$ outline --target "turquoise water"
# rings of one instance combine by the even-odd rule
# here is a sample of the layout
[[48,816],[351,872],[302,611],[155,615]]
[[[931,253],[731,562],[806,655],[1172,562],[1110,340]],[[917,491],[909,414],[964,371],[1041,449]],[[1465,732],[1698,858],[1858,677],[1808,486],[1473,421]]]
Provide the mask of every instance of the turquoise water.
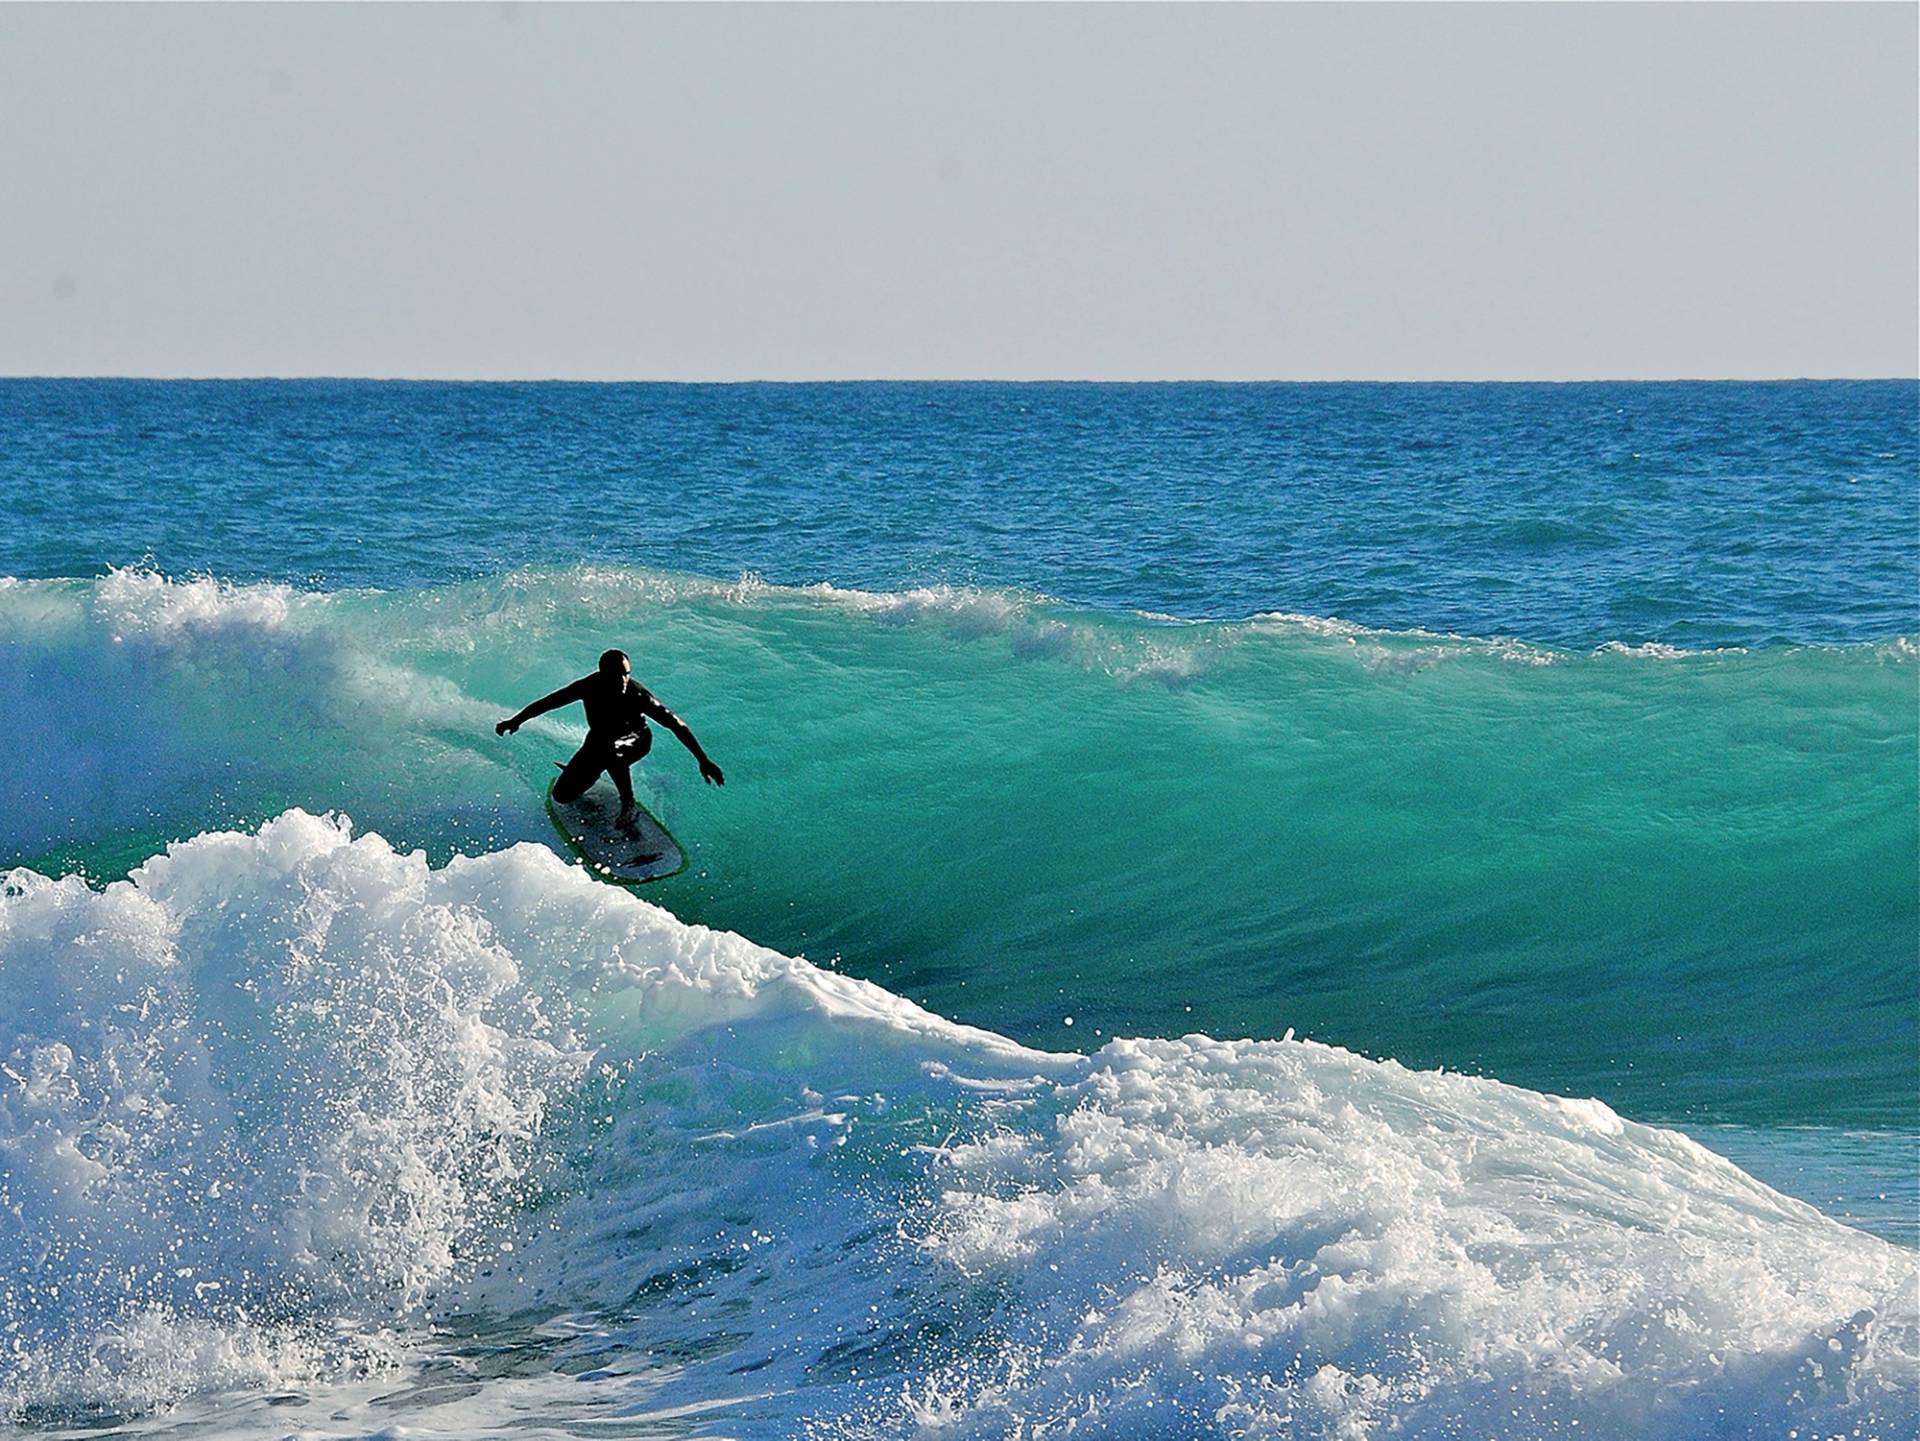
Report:
[[[327,1088],[344,1063],[307,1053],[314,1018],[359,1006],[358,1035],[438,1012],[407,988],[425,971],[514,1041],[475,1060],[464,1031],[343,1066],[380,1081],[347,1096],[435,1181],[407,1222],[328,1222],[353,1266],[272,1294],[294,1321],[328,1299],[370,1325],[420,1275],[426,1317],[479,1307],[491,1345],[530,1347],[529,1378],[605,1342],[626,1381],[754,1435],[860,1411],[880,1435],[932,1421],[872,1420],[875,1395],[780,1279],[691,1285],[735,1320],[651,1330],[635,1282],[716,1264],[707,1229],[799,1234],[785,1203],[847,1213],[848,1316],[887,1317],[866,1365],[887,1386],[957,1387],[969,1434],[1003,1434],[989,1391],[1031,1421],[1104,1397],[1114,1434],[1214,1434],[1192,1417],[1267,1403],[1231,1348],[1257,1332],[1258,1263],[1331,1266],[1328,1238],[1429,1215],[1505,1217],[1464,1246],[1476,1257],[1551,1196],[1538,1236],[1581,1235],[1617,1293],[1714,1316],[1702,1345],[1745,1354],[1782,1326],[1832,1327],[1906,1289],[1911,1255],[1796,1210],[1653,1138],[1560,1174],[1552,1094],[1686,1133],[1829,1216],[1911,1247],[1920,1203],[1920,894],[1920,472],[1915,385],[1460,387],[469,387],[0,383],[1,477],[14,523],[1,539],[0,722],[18,759],[0,778],[0,863],[105,885],[200,833],[338,809],[431,872],[276,821],[250,851],[205,837],[130,896],[24,890],[0,936],[12,1065],[27,1093],[98,1098],[6,1113],[22,1195],[58,1172],[24,1138],[63,1135],[136,1178],[188,1144],[160,1125],[132,1153],[98,1138],[133,1053],[167,1057],[180,1030],[209,1038],[139,1095],[218,1095],[211,1132],[251,1114],[284,1162],[326,1176],[320,1121],[256,1120],[277,1075]],[[693,852],[690,871],[643,893],[672,919],[605,913],[509,846],[553,842],[537,794],[581,727],[564,713],[497,740],[491,723],[614,645],[697,731],[730,780],[709,790],[666,736],[647,763],[647,799]],[[1150,1305],[1135,1252],[1200,1284],[1248,1288],[1206,1381],[1153,1383],[1180,1425],[1145,1422],[1074,1310]],[[1504,1414],[1470,1382],[1480,1322],[1436,1299],[1406,1303],[1465,1348],[1417,1376],[1383,1360],[1410,1321],[1353,1316],[1284,1344],[1386,1386],[1376,1412],[1421,1435]],[[1549,1409],[1511,1433],[1698,1434],[1696,1356],[1653,1346],[1618,1407]],[[171,945],[199,980],[154,982],[180,1021],[104,1048],[138,964],[116,962],[56,1016],[36,996],[77,957]],[[1479,1137],[1397,1201],[1329,1218],[1261,1210],[1304,1195],[1290,1136],[1365,1193],[1438,1134]],[[526,1262],[552,1303],[504,1306],[459,1260],[535,1216],[587,1228],[591,1260]],[[481,1116],[544,1114],[543,1130],[444,1132],[386,1097],[397,1075],[438,1075]],[[10,1390],[60,1419],[89,1404],[164,1416],[138,1386],[58,1371]],[[724,1378],[776,1311],[799,1338],[769,1364],[792,1399],[759,1415]],[[1700,1223],[1694,1244],[1771,1280],[1686,1278],[1622,1236]],[[654,928],[699,997],[611,1003]],[[487,1212],[463,1156],[494,1144],[551,1199]],[[1003,1257],[971,1226],[1020,1195],[1052,1210],[1034,1249]],[[169,1186],[124,1202],[160,1220],[126,1244],[158,1256],[206,1221]],[[1713,1404],[1745,1435],[1796,1414],[1751,1369]],[[225,1150],[196,1159],[266,1218],[308,1212]],[[688,924],[814,961],[777,1003],[751,962]],[[9,1294],[12,1319],[79,1346],[100,1314]],[[988,1288],[959,1303],[903,1252],[859,1238],[900,1233]],[[1487,1316],[1538,1304],[1545,1330],[1572,1327],[1595,1271],[1554,1302],[1487,1289]],[[713,1187],[707,1200],[654,1196],[627,1166],[651,1155]],[[1273,1402],[1336,1428],[1364,1412],[1269,1376]],[[100,1232],[67,1236],[76,1276],[136,1268]],[[204,1274],[276,1275],[290,1264],[267,1245],[203,1257]],[[936,1345],[909,1294],[923,1285],[977,1319]],[[625,1076],[594,1123],[575,1051]],[[1900,1433],[1913,1398],[1864,1401],[1833,1413]],[[249,1387],[292,1364],[248,1354],[205,1385]],[[1481,1292],[1378,1260],[1408,1297]],[[1091,1271],[1055,1293],[1021,1277],[1036,1255]],[[362,915],[371,941],[344,953],[312,917]],[[224,1314],[175,1279],[158,1292],[174,1317]],[[1172,1222],[1148,1173],[1164,1164],[1194,1219]],[[458,1435],[474,1416],[408,1391],[430,1422]],[[272,1020],[231,1011],[233,985],[291,1008]],[[1006,1040],[945,1037],[906,1002]],[[636,1205],[662,1229],[643,1241],[606,1218]],[[335,1335],[319,1368],[372,1365]],[[1072,1073],[1011,1045],[1094,1056]],[[544,1398],[534,1412],[576,1426],[575,1401]],[[697,1358],[665,1381],[662,1345]],[[1173,1340],[1141,1365],[1181,1371]]]

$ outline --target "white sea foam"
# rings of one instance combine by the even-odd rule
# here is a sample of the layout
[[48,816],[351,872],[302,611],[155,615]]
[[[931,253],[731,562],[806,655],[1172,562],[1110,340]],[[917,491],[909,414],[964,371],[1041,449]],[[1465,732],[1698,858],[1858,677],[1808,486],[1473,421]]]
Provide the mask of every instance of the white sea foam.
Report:
[[1913,1258],[1839,1229],[1680,1135],[1627,1123],[1598,1102],[1558,1100],[1483,1080],[1409,1071],[1316,1045],[1191,1039],[1116,1042],[1094,1057],[1088,1074],[1033,1102],[1037,1122],[948,1154],[946,1203],[927,1244],[950,1263],[1009,1286],[1033,1337],[1001,1380],[969,1373],[957,1394],[930,1383],[921,1404],[964,1434],[1003,1434],[1019,1417],[1078,1414],[1092,1435],[1178,1434],[1187,1427],[1237,1435],[1681,1436],[1786,1434],[1796,1423],[1841,1431],[1861,1417],[1895,1435],[1914,1416]]
[[1747,648],[1737,646],[1690,649],[1660,642],[1647,642],[1629,643],[1617,640],[1611,640],[1596,648],[1594,653],[1657,660],[1681,660],[1704,656],[1737,655],[1748,654]]
[[877,592],[822,583],[799,588],[795,593],[876,619],[901,624],[933,619],[958,638],[969,639],[1006,632],[1021,624],[1034,604],[1044,604],[1046,598],[1025,593],[944,583],[894,592]]
[[1506,663],[1529,667],[1552,666],[1562,656],[1554,650],[1509,637],[1484,638],[1419,629],[1393,630],[1370,627],[1337,618],[1285,612],[1267,612],[1251,617],[1250,627],[1257,632],[1296,635],[1342,642],[1353,649],[1369,672],[1386,675],[1405,674],[1428,670],[1452,660],[1476,657],[1490,657]]
[[91,606],[94,618],[118,640],[138,638],[160,643],[230,631],[258,634],[282,630],[303,596],[289,587],[270,583],[237,584],[206,577],[173,580],[147,569],[115,568],[99,579],[92,591]]
[[[1915,1257],[1776,1194],[1685,1138],[1625,1121],[1607,1108],[1294,1042],[1116,1041],[1090,1057],[1050,1055],[938,1018],[881,989],[674,918],[528,844],[435,868],[339,821],[294,811],[254,833],[203,834],[103,890],[15,872],[0,899],[0,1248],[33,1261],[1,1283],[0,1396],[9,1408],[156,1407],[209,1387],[293,1385],[346,1397],[366,1370],[438,1354],[423,1321],[456,1317],[460,1336],[538,1334],[584,1359],[556,1369],[549,1422],[614,1402],[630,1415],[728,1407],[727,1434],[1213,1436],[1910,1434],[1919,1416]],[[481,1377],[442,1406],[424,1381],[408,1427],[448,1435],[505,1418],[529,1393]],[[231,1397],[207,1426],[268,1430]],[[374,1429],[344,1400],[345,1430]]]
[[1122,684],[1146,683],[1180,691],[1207,674],[1218,651],[1235,643],[1241,628],[1204,622],[1190,623],[1141,613],[1139,618],[1153,622],[1154,628],[1144,633],[1120,630],[1087,613],[1074,613],[1045,596],[1015,591],[941,584],[898,592],[871,592],[823,584],[803,588],[799,593],[887,624],[935,624],[955,640],[972,641],[991,636],[1007,636],[1015,656],[1031,661],[1064,661],[1111,676]]

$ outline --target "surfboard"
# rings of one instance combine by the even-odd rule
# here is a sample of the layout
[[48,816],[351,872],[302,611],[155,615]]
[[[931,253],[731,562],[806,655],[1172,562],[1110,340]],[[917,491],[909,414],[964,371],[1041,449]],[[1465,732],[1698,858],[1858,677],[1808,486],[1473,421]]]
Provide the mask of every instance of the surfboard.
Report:
[[611,784],[601,782],[589,789],[578,801],[562,804],[547,793],[547,808],[554,825],[574,853],[596,876],[616,884],[634,886],[677,875],[688,866],[684,851],[659,820],[641,805],[622,820],[619,799]]

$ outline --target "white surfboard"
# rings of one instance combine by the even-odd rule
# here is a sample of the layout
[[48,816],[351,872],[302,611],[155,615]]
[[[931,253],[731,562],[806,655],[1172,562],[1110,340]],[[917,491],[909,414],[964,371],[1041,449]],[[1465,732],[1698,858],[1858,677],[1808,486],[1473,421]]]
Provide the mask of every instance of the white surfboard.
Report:
[[547,806],[554,824],[575,854],[598,876],[615,884],[636,885],[677,875],[686,868],[687,860],[682,848],[656,817],[639,804],[622,819],[619,798],[610,783],[600,782],[577,801],[561,804],[548,791]]

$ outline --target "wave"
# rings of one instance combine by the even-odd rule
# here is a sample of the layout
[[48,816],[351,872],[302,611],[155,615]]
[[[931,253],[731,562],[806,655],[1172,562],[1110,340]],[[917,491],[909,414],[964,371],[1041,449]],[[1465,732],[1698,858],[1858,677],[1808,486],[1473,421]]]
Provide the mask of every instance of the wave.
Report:
[[607,643],[625,644],[646,681],[692,722],[731,780],[709,791],[670,744],[649,758],[648,801],[692,846],[694,869],[659,892],[681,917],[741,930],[785,952],[826,958],[940,1011],[1044,1047],[1121,1034],[1309,1035],[1418,1066],[1485,1071],[1543,1090],[1597,1095],[1647,1120],[1912,1130],[1912,937],[1920,931],[1916,657],[1910,637],[1856,647],[1689,653],[1547,650],[1510,640],[1375,631],[1301,616],[1181,623],[1077,611],[1033,594],[938,587],[892,595],[586,566],[414,591],[320,592],[119,570],[97,580],[0,586],[0,721],[14,763],[0,774],[0,861],[111,880],[178,836],[258,823],[290,806],[338,809],[436,860],[548,836],[537,792],[581,730],[558,715],[498,741],[491,722],[577,672]]
[[[1113,1039],[1090,1054],[1050,1053],[942,1019],[879,987],[675,918],[530,844],[433,865],[343,821],[293,810],[251,832],[206,833],[169,847],[105,889],[13,871],[0,898],[2,1246],[37,1263],[0,1281],[0,1400],[17,1420],[137,1415],[217,1386],[256,1389],[221,1401],[223,1425],[266,1425],[274,1389],[389,1400],[413,1426],[459,1431],[472,1377],[524,1376],[553,1421],[617,1405],[634,1422],[697,1410],[739,1435],[1000,1435],[1053,1422],[1081,1434],[1632,1436],[1908,1430],[1920,1415],[1916,1258],[1770,1190],[1683,1136],[1624,1120],[1604,1105],[1380,1061],[1307,1040]],[[516,1336],[521,1370],[505,1372],[450,1339]]]

